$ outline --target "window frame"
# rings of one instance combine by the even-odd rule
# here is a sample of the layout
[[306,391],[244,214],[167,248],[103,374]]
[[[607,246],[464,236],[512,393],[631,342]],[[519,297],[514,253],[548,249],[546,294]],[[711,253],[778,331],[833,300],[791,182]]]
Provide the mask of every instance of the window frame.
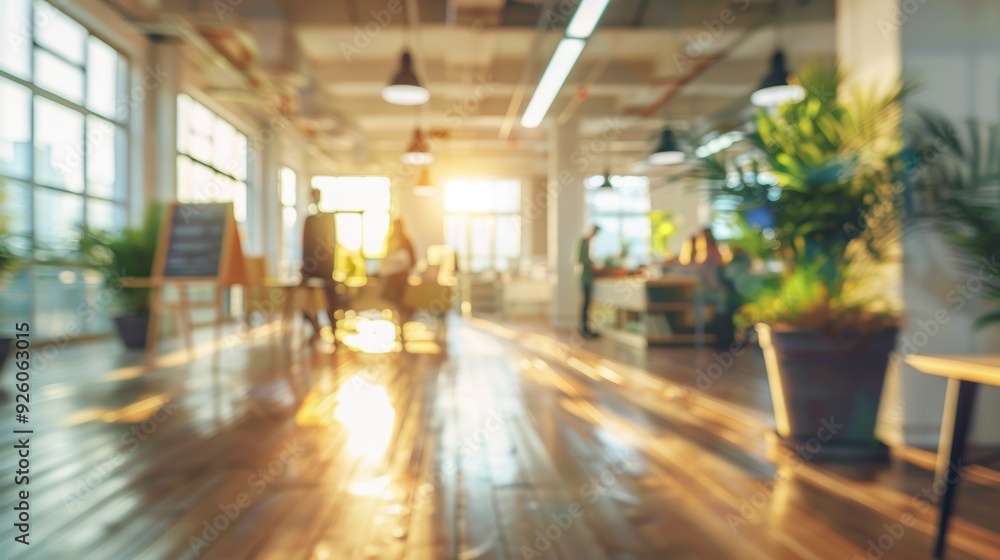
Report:
[[[26,211],[27,233],[15,235],[28,243],[27,254],[21,256],[27,265],[41,264],[59,266],[79,266],[83,264],[78,254],[71,252],[61,255],[55,253],[47,258],[39,258],[36,212],[36,193],[43,192],[72,195],[80,198],[82,205],[81,217],[83,226],[89,226],[89,201],[107,202],[115,206],[123,219],[117,229],[127,227],[132,194],[127,185],[132,172],[131,125],[133,110],[126,101],[133,60],[126,49],[121,48],[85,24],[46,0],[27,0],[31,22],[29,27],[30,40],[25,47],[30,49],[28,57],[28,80],[0,68],[0,79],[29,92],[28,115],[30,138],[28,142],[27,173],[26,177],[17,177],[0,172],[0,181],[28,186],[29,194]],[[81,115],[83,120],[82,141],[79,147],[80,167],[83,179],[83,190],[78,192],[39,181],[36,166],[37,113],[36,99],[43,99],[48,102]],[[87,107],[88,88],[89,42],[92,37],[118,53],[117,79],[118,101],[116,106],[128,109],[122,116],[117,109],[110,117]],[[125,184],[119,199],[90,194],[88,176],[90,144],[88,140],[90,118],[97,118],[114,126],[110,141],[115,143],[115,166],[116,180]],[[42,2],[86,31],[85,45],[81,63],[74,62],[38,42],[36,28],[38,3]],[[82,76],[82,103],[73,102],[37,84],[36,54],[39,50],[81,70]],[[117,144],[120,140],[124,149],[119,152]]]
[[[444,233],[446,241],[448,240],[448,219],[457,217],[465,219],[465,251],[455,246],[455,257],[460,272],[474,274],[511,272],[514,267],[497,268],[497,262],[500,257],[498,244],[497,223],[500,218],[514,218],[517,225],[518,235],[516,255],[506,257],[509,265],[509,259],[522,259],[522,243],[523,239],[522,208],[524,196],[524,184],[520,179],[509,177],[463,177],[450,180],[444,185],[445,200],[444,221]],[[518,202],[515,209],[498,211],[495,202],[493,210],[479,210],[463,211],[449,210],[447,206],[447,198],[448,184],[463,182],[473,185],[477,183],[490,183],[494,189],[498,183],[508,182],[517,184]],[[474,254],[473,248],[474,230],[474,218],[493,217],[493,223],[490,232],[489,253],[488,257]],[[482,269],[473,269],[473,261],[485,258],[490,265]]]
[[[365,277],[369,275],[368,271],[374,263],[381,261],[385,256],[385,245],[393,218],[392,194],[393,188],[391,179],[384,175],[312,175],[309,180],[310,189],[318,189],[322,191],[326,188],[336,189],[338,180],[358,179],[362,181],[378,180],[386,188],[385,204],[369,208],[353,207],[341,209],[334,208],[326,213],[332,214],[337,225],[337,247],[344,249],[338,252],[335,263],[335,278],[342,280]],[[365,224],[368,214],[373,215],[384,215],[387,219],[388,225],[381,249],[378,254],[369,253],[367,249]],[[341,241],[343,229],[339,218],[343,216],[356,216],[360,225],[359,249],[355,250],[347,248]],[[362,258],[364,271],[362,275],[352,275],[345,271],[345,263],[349,262],[352,257]],[[369,188],[373,185],[359,184],[350,188]],[[317,179],[321,183],[329,182],[329,185],[317,184]]]
[[[245,198],[242,213],[236,208],[237,221],[243,226],[245,222],[250,221],[252,196],[250,176],[251,144],[251,137],[232,121],[224,117],[191,94],[180,91],[175,101],[177,108],[175,149],[176,153],[175,169],[179,168],[179,164],[182,159],[186,159],[191,166],[200,166],[206,169],[215,177],[220,175],[226,179],[243,186]],[[207,162],[200,156],[192,155],[190,149],[182,151],[179,145],[181,134],[181,115],[180,106],[182,98],[186,98],[188,102],[199,106],[211,115],[213,126],[213,153],[215,149],[214,129],[216,121],[221,121],[233,129],[236,134],[243,138],[245,146],[243,161],[244,178],[240,180],[234,172],[222,169],[216,166],[216,162]],[[196,199],[189,200],[181,197],[181,179],[178,173],[174,194],[174,198],[180,203],[194,203],[203,201]],[[232,197],[225,199],[218,197],[213,197],[203,202],[233,202],[235,207],[236,200]],[[182,124],[187,128],[186,137],[190,139],[193,135],[189,116],[188,121]],[[242,216],[245,220],[238,220]]]
[[[629,210],[625,209],[625,204],[620,204],[616,210],[608,211],[594,211],[597,205],[591,203],[591,198],[601,187],[604,177],[599,175],[595,175],[586,177],[584,198],[585,216],[588,224],[596,224],[600,221],[612,220],[617,223],[617,239],[615,246],[619,248],[623,246],[627,240],[625,236],[625,224],[629,219],[642,218],[651,219],[651,182],[648,176],[640,175],[612,175],[610,180],[616,193],[621,197],[621,192],[618,187],[614,185],[615,180],[626,177],[635,177],[645,179],[645,186],[641,187],[649,204],[649,209],[645,211]],[[638,260],[638,264],[647,264],[650,254],[639,256],[629,255],[633,258]],[[647,230],[645,237],[647,246],[651,242],[652,232]],[[610,257],[602,255],[594,258],[605,259]],[[602,230],[601,235],[606,235],[608,232]]]
[[[133,144],[135,115],[142,115],[141,107],[135,107],[129,95],[134,69],[133,50],[97,30],[48,0],[27,0],[26,22],[21,26],[24,49],[28,50],[23,76],[0,67],[0,83],[26,91],[28,135],[25,172],[22,177],[0,172],[0,182],[26,190],[27,196],[20,217],[25,229],[10,235],[25,243],[18,254],[25,266],[10,282],[23,287],[21,300],[8,309],[5,305],[2,313],[12,312],[23,318],[30,318],[42,337],[66,336],[70,339],[110,332],[111,324],[102,313],[97,323],[80,318],[80,305],[93,301],[104,290],[101,276],[87,268],[77,247],[67,251],[39,246],[38,194],[57,194],[77,197],[82,207],[79,216],[81,226],[92,227],[91,201],[111,204],[113,218],[110,229],[117,231],[130,225],[130,209],[135,195],[130,187],[137,151]],[[69,145],[78,158],[83,184],[79,192],[43,181],[37,167],[38,117],[36,107],[40,100],[79,115],[82,121],[80,144]],[[39,9],[50,11],[78,26],[84,33],[82,62],[75,62],[38,42]],[[91,73],[96,71],[90,61],[91,41],[99,42],[115,53],[115,103],[109,115],[90,108]],[[106,141],[113,144],[115,178],[111,194],[93,194],[89,173],[93,141],[91,127],[94,118],[111,125]],[[80,103],[70,99],[39,84],[37,57],[39,51],[81,71]],[[53,312],[67,314],[76,318],[77,333],[69,335],[66,324],[57,321],[47,327]],[[70,299],[60,305],[53,304],[53,292],[42,292],[38,286],[54,279],[58,300]]]
[[[301,221],[299,203],[300,194],[299,189],[299,173],[291,166],[282,164],[279,168],[278,195],[280,212],[279,219],[279,232],[280,236],[278,261],[279,265],[279,276],[293,276],[298,268],[298,261],[302,251],[301,242],[301,235],[297,235]],[[290,203],[285,200],[285,182],[289,173],[294,183],[292,191],[294,198]],[[286,208],[295,211],[295,219],[290,228],[285,219]]]

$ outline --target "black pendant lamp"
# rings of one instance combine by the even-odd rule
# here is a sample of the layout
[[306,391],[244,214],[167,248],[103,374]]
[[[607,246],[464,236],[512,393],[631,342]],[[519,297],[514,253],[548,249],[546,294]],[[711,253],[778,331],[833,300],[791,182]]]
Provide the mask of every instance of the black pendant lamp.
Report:
[[677,165],[684,162],[685,158],[685,154],[679,147],[673,131],[669,129],[665,129],[661,132],[659,144],[647,160],[650,165],[661,166]]
[[790,83],[789,79],[791,74],[787,66],[785,55],[781,49],[777,49],[772,56],[769,71],[750,99],[752,104],[759,107],[776,107],[788,102],[799,101],[805,96],[805,90],[798,84]]
[[389,84],[383,88],[381,94],[383,99],[392,104],[408,106],[421,105],[427,102],[430,97],[429,91],[422,86],[413,69],[412,58],[409,52],[404,51],[402,55],[400,69]]
[[435,157],[430,151],[420,128],[416,128],[410,145],[401,158],[403,162],[413,165],[428,165],[434,162]]
[[613,185],[611,181],[611,177],[609,169],[606,167],[603,177],[603,181],[599,188],[600,189],[613,189]]

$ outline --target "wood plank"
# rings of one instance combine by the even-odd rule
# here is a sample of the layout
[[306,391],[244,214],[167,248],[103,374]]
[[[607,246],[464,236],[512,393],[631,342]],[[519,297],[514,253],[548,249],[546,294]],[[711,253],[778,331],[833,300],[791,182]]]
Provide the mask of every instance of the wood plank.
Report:
[[[766,380],[750,352],[731,363],[709,389],[697,387],[700,373],[720,358],[683,348],[636,351],[604,340],[572,342],[541,329],[533,332],[471,322],[451,329],[448,354],[365,356],[342,348],[332,355],[285,341],[277,328],[249,337],[229,329],[223,348],[164,354],[151,370],[103,340],[65,348],[55,356],[33,389],[40,414],[33,420],[32,545],[17,558],[272,560],[345,559],[429,560],[463,558],[569,560],[691,558],[866,558],[872,543],[893,541],[881,558],[889,560],[926,556],[935,515],[918,497],[934,482],[930,470],[902,461],[869,468],[816,464],[769,452],[763,436],[774,427],[766,412]],[[960,560],[1000,556],[1000,485],[985,464],[964,481],[948,557]],[[195,550],[190,542],[240,494],[255,490],[248,477],[278,460],[287,441],[302,441],[303,456],[283,468],[206,548]],[[178,408],[133,450],[120,438],[167,401]],[[126,452],[73,509],[62,500],[106,458]],[[380,439],[368,449],[357,433]],[[11,434],[0,434],[0,445],[13,445]],[[631,457],[623,469],[615,463],[624,453]],[[2,456],[0,466],[13,467],[12,456]],[[13,527],[1,527],[0,534],[12,539]],[[11,414],[10,403],[0,403],[0,414]],[[16,488],[4,478],[0,492]]]

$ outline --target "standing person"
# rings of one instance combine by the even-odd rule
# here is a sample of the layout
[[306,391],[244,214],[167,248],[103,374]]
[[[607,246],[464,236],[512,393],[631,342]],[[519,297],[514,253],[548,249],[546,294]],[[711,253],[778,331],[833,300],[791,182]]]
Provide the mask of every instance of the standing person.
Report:
[[387,241],[386,257],[382,260],[379,272],[379,278],[381,297],[395,306],[400,318],[400,328],[406,323],[412,314],[413,310],[406,306],[404,301],[408,279],[411,270],[416,263],[416,254],[412,240],[407,235],[401,219],[396,219],[393,223]]
[[581,311],[581,324],[580,331],[583,336],[589,338],[600,336],[589,327],[589,315],[595,275],[595,266],[591,254],[591,242],[600,230],[599,226],[593,225],[589,232],[580,239],[577,256],[577,269],[580,275],[580,279],[583,296]]
[[[311,194],[310,215],[304,219],[302,239],[303,263],[300,270],[303,285],[311,279],[322,281],[327,303],[327,313],[331,324],[331,328],[335,328],[335,311],[339,307],[340,297],[336,290],[337,284],[333,279],[336,251],[336,231],[335,216],[331,213],[322,212],[319,207],[323,191],[313,188]],[[304,313],[314,330],[311,343],[320,339],[321,327],[317,316],[308,310]]]

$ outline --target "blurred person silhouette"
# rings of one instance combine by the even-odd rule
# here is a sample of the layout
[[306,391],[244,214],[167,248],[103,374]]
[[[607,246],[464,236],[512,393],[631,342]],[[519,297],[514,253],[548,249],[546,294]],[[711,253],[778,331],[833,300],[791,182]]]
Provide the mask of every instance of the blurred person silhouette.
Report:
[[593,239],[600,231],[600,227],[595,224],[581,237],[577,247],[576,262],[576,268],[580,278],[582,296],[580,334],[585,337],[590,338],[600,336],[589,325],[589,314],[593,292],[593,284],[597,271],[591,253],[591,243]]
[[[302,283],[306,284],[312,280],[321,282],[326,298],[328,318],[331,328],[335,330],[335,312],[340,306],[342,296],[337,291],[337,283],[333,278],[336,256],[336,226],[334,214],[320,211],[320,202],[323,194],[320,189],[312,188],[311,195],[310,215],[304,219],[302,241],[303,261],[300,270]],[[315,330],[310,342],[315,342],[320,339],[322,328],[318,316],[307,310],[303,314]]]
[[405,297],[409,275],[416,262],[416,254],[413,242],[407,234],[402,219],[395,219],[392,225],[387,240],[387,249],[386,254],[381,263],[379,274],[380,293],[382,298],[394,306],[399,315],[399,327],[403,327],[413,314],[413,310],[405,304]]
[[[741,251],[738,255],[726,247],[726,253],[721,249],[710,228],[706,227],[694,237],[694,252],[692,265],[697,269],[704,291],[704,301],[715,308],[716,312],[712,314],[712,320],[707,326],[707,331],[716,335],[716,342],[721,346],[729,345],[734,339],[735,333],[733,323],[733,317],[740,304],[733,279],[729,273],[736,273],[744,268],[749,269],[750,257]],[[733,264],[731,271],[731,259],[739,255],[739,261]]]
[[720,249],[717,241],[714,237],[711,228],[706,227],[695,237],[695,262],[700,265],[705,265],[709,267],[717,267],[725,263],[725,260]]

